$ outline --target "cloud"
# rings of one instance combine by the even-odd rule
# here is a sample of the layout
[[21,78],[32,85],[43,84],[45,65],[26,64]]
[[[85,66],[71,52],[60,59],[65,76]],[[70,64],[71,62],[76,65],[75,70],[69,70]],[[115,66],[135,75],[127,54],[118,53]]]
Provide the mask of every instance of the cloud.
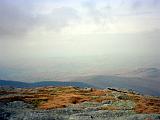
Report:
[[53,31],[59,31],[64,28],[64,27],[68,25],[75,20],[78,20],[79,18],[78,14],[77,16],[77,11],[75,9],[67,7],[63,7],[59,8],[54,8],[51,13],[47,14],[38,15],[37,17],[38,21],[38,26],[41,26],[45,28],[46,29]]
[[[59,31],[64,27],[68,25],[72,20],[77,19],[78,19],[78,16],[76,12],[77,11],[72,8],[66,7],[52,8],[52,11],[46,14],[42,13],[41,15],[41,11],[38,13],[35,12],[36,8],[38,7],[39,3],[31,2],[30,0],[26,2],[25,0],[14,0],[16,1],[8,0],[1,0],[0,3],[0,34],[1,38],[4,37],[11,37],[24,36],[29,32],[30,32],[35,29],[42,28],[46,28],[55,31]],[[43,12],[43,7],[42,10]]]
[[144,11],[153,10],[157,10],[158,7],[160,7],[160,3],[159,0],[129,0],[128,3],[130,4],[128,4],[133,11]]
[[[110,17],[110,14],[112,7],[109,3],[108,1],[98,2],[94,0],[87,0],[89,1],[85,1],[82,5],[83,5],[84,9],[86,9],[86,13],[88,13],[89,17],[93,20],[94,20],[95,23],[100,23],[104,22],[103,19],[106,19]],[[104,4],[99,4],[99,3],[103,3]]]
[[1,17],[0,22],[0,35],[3,36],[21,35],[23,33],[27,32],[30,28],[31,27],[34,25],[35,19],[35,18],[32,13],[30,9],[29,11],[28,8],[24,6],[24,8],[23,9],[21,5],[19,8],[19,4],[13,3],[14,1],[13,2],[8,0],[3,0],[1,1],[0,2],[0,19]]
[[[55,0],[27,0],[0,0],[0,39],[7,37],[11,38],[15,37],[26,36],[28,32],[29,34],[36,30],[37,32],[41,30],[46,32],[50,31],[55,32],[63,31],[67,26],[72,31],[77,31],[74,28],[85,32],[86,28],[91,34],[93,30],[94,31],[98,31],[103,32],[109,31],[114,32],[115,30],[120,32],[132,30],[131,27],[135,27],[145,20],[153,23],[156,19],[160,19],[156,15],[159,7],[155,8],[153,6],[159,6],[159,0],[117,0],[116,2],[113,0],[81,0],[77,2],[73,0],[63,0],[59,1]],[[149,19],[145,17],[152,15]],[[142,25],[141,30],[146,27]],[[135,19],[136,21],[132,20]],[[151,14],[154,13],[154,15]]]

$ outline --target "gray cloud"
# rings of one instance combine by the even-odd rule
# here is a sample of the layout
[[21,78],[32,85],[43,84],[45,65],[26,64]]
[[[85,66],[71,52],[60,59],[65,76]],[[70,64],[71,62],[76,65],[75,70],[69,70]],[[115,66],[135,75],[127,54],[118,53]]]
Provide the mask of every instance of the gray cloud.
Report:
[[[92,0],[87,0],[82,4],[84,8],[88,11],[88,16],[93,19],[96,24],[101,24],[114,23],[115,20],[114,17],[125,16],[137,16],[151,14],[160,14],[156,11],[160,8],[160,1],[158,0],[120,0],[115,2],[114,0],[109,0],[103,1],[105,0],[100,1]],[[100,5],[98,4],[101,3]]]
[[139,10],[140,8],[140,11],[143,7],[144,11],[146,8],[146,10],[150,8],[154,8],[155,10],[156,7],[160,7],[160,1],[158,0],[132,0],[128,3],[130,3],[131,9],[135,10]]
[[140,8],[141,6],[142,8],[143,3],[142,5],[142,1],[136,1],[138,0],[134,1],[133,2],[131,5],[132,10],[133,9],[137,9],[136,10]]
[[2,36],[19,35],[28,31],[29,27],[29,25],[32,26],[34,25],[35,19],[31,11],[31,9],[30,9],[26,6],[25,5],[23,9],[21,5],[20,7],[19,4],[14,3],[14,0],[13,2],[8,0],[3,0],[1,1],[0,2],[0,19],[1,17],[0,22],[0,35]]
[[102,14],[101,13],[96,7],[96,3],[92,1],[88,1],[83,4],[86,9],[87,9],[88,13],[90,16],[90,18],[91,16],[96,23],[98,22],[99,24],[101,21]]
[[36,3],[30,1],[30,0],[26,2],[25,0],[14,0],[16,1],[10,0],[1,0],[0,3],[0,34],[1,38],[4,37],[8,37],[23,36],[27,33],[39,27],[43,27],[54,31],[60,30],[64,27],[68,25],[71,20],[79,18],[75,10],[71,8],[64,7],[52,9],[54,10],[50,13],[43,15],[45,14],[36,14],[34,13],[34,9],[36,9]]
[[70,24],[69,23],[73,20],[78,20],[79,18],[78,14],[77,16],[77,11],[75,9],[67,7],[60,7],[62,8],[57,8],[53,9],[53,11],[51,13],[43,15],[39,15],[37,16],[38,26],[40,26],[44,27],[49,30],[58,31],[59,31],[66,26]]
[[111,18],[112,6],[110,5],[110,1],[106,0],[108,1],[103,1],[103,5],[99,6],[98,6],[97,2],[98,3],[97,1],[93,0],[89,0],[87,1],[86,1],[82,4],[83,6],[87,11],[88,15],[96,24],[105,25],[107,23],[112,23],[113,19]]
[[[49,14],[42,14],[41,12],[35,13],[35,11],[39,5],[43,6],[43,3],[49,2],[53,3],[49,7],[53,6],[55,1],[46,0],[45,2],[42,0],[13,0],[0,0],[0,35],[0,39],[2,39],[2,37],[11,37],[9,38],[20,36],[24,36],[27,34],[26,33],[30,32],[35,29],[42,28],[44,28],[44,30],[59,31],[70,24],[71,23],[76,20],[76,21],[81,19],[77,11],[73,8],[65,6],[66,1],[62,0],[61,2],[61,6],[57,8],[52,8],[53,11],[48,13]],[[95,0],[86,0],[85,2],[81,0],[84,9],[88,12],[86,12],[86,17],[90,18],[92,22],[94,22],[99,25],[99,23],[102,27],[104,24],[106,28],[107,24],[108,24],[116,22],[116,17],[121,16],[129,16],[134,15],[149,14],[153,12],[151,11],[144,11],[148,9],[146,8],[157,6],[160,4],[159,0],[120,0],[116,2],[113,0],[103,0],[99,1]],[[147,6],[149,7],[144,8],[142,7]],[[135,13],[134,10],[138,10]],[[99,3],[101,3],[100,5],[99,7]],[[121,10],[122,8],[122,11],[118,11]],[[71,0],[70,3],[72,2]]]

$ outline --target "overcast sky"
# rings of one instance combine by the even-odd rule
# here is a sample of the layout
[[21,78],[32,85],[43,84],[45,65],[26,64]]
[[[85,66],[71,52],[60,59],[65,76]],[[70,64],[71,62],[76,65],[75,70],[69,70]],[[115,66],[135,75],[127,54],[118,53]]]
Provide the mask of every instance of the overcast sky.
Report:
[[136,57],[143,56],[155,57],[155,59],[160,58],[159,54],[160,48],[159,49],[160,41],[160,0],[0,0],[0,58],[1,64],[8,61],[17,60],[23,58],[31,59],[36,57],[37,58],[53,57],[84,56],[94,56],[99,55],[112,56],[124,56],[124,58],[131,55]]

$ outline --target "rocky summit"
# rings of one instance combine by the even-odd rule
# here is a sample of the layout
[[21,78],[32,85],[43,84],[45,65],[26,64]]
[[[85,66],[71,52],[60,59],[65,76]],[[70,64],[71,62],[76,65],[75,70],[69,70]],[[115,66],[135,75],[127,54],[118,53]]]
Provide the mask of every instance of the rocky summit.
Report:
[[146,96],[138,93],[132,90],[127,90],[111,88],[105,89],[84,88],[72,87],[73,86],[65,87],[55,87],[51,86],[49,87],[23,88],[0,88],[0,120],[160,120],[160,97]]

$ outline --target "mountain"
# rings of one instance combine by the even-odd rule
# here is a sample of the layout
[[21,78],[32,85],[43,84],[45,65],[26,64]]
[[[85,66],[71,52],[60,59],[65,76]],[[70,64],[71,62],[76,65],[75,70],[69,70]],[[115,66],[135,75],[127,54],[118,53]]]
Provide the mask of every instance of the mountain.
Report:
[[32,83],[33,88],[34,87],[38,87],[49,86],[69,86],[82,87],[94,87],[94,85],[90,85],[86,83],[80,82],[67,82],[53,81],[41,81],[43,82],[38,82]]
[[17,81],[5,80],[0,80],[0,86],[8,86],[22,88],[29,87],[33,86],[29,83],[21,82]]
[[6,89],[0,90],[0,120],[160,120],[160,98],[158,97],[140,95],[133,91],[124,90],[116,89],[115,88],[102,90],[100,89],[85,89],[74,87],[68,86],[70,87],[55,87],[49,86],[51,87],[40,87],[20,89],[15,88],[10,90]]
[[20,88],[24,88],[35,87],[52,86],[68,86],[83,87],[95,87],[92,85],[90,85],[86,83],[80,82],[66,82],[52,81],[44,81],[40,82],[28,83],[16,81],[6,80],[0,80],[0,86],[8,86]]
[[137,91],[143,94],[146,94],[158,96],[160,95],[160,90],[159,86],[160,82],[154,82],[137,77],[129,77],[113,76],[97,75],[93,75],[95,76],[90,76],[80,77],[75,80],[72,81],[75,81],[82,82],[92,85],[96,86],[98,88],[102,88],[102,89],[110,87],[123,88],[132,89]]
[[23,88],[26,87],[34,87],[53,86],[67,86],[86,87],[93,87],[103,89],[110,87],[124,88],[131,89],[132,89],[141,93],[144,94],[159,96],[160,96],[160,86],[159,88],[160,82],[160,69],[156,68],[139,68],[139,69],[129,72],[112,76],[104,75],[95,75],[78,77],[68,82],[50,81],[46,81],[31,83],[27,83],[15,81],[12,81],[0,80],[0,86],[10,86]]
[[156,80],[160,80],[160,69],[156,68],[140,68],[136,69],[136,70],[121,74],[119,75],[122,76],[137,77],[148,79]]

